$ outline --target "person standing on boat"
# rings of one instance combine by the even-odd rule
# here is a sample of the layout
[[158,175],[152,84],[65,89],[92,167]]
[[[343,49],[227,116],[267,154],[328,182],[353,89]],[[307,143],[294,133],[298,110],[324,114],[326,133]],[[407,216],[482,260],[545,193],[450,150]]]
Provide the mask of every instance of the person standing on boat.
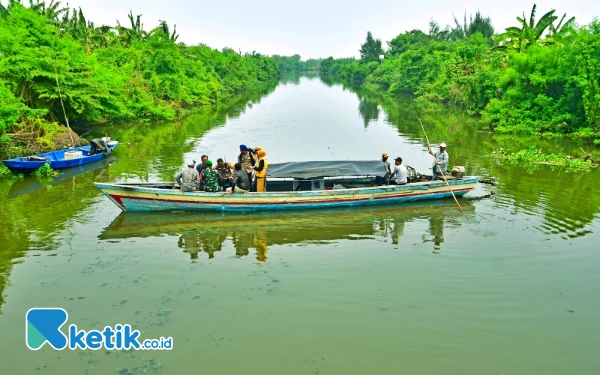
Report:
[[240,163],[236,163],[234,167],[236,172],[235,174],[233,187],[225,189],[229,193],[246,193],[250,192],[252,185],[247,173],[243,170]]
[[392,177],[395,177],[394,178],[393,182],[397,185],[403,185],[407,183],[407,171],[406,167],[402,164],[402,158],[398,156],[395,160],[395,166],[393,170]]
[[385,176],[377,176],[375,180],[375,183],[379,186],[383,185],[383,183],[389,180],[391,173],[390,162],[388,161],[389,155],[387,152],[383,152],[382,155],[382,160],[381,160],[385,168],[386,172]]
[[203,178],[202,182],[203,190],[207,192],[215,192],[219,191],[219,174],[216,170],[212,168],[212,161],[206,159],[205,163],[206,167],[203,171]]
[[439,151],[433,153],[431,147],[428,148],[429,153],[434,156],[435,160],[432,166],[433,176],[432,180],[436,180],[442,173],[447,176],[447,168],[449,160],[449,156],[446,150],[446,143],[441,143],[439,147]]
[[199,182],[199,175],[197,171],[194,167],[195,165],[195,161],[189,161],[188,164],[188,168],[181,172],[177,174],[176,179],[177,183],[180,184],[182,192],[189,192],[197,190]]
[[242,144],[240,147],[240,153],[238,156],[238,163],[241,164],[243,170],[245,170],[248,174],[250,181],[252,181],[253,168],[256,162],[254,155],[250,151],[246,145]]
[[256,180],[256,192],[266,192],[266,183],[267,175],[268,163],[266,159],[266,151],[262,150],[257,151],[258,160],[254,168]]

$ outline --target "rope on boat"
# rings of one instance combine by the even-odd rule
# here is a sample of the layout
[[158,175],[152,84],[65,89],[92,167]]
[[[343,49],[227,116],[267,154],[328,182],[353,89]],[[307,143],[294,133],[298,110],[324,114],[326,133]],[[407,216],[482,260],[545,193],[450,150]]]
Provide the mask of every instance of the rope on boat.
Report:
[[[458,207],[463,215],[465,215],[465,214],[457,199],[444,174],[444,173],[440,167],[439,169],[441,173],[442,177],[446,183]],[[431,149],[431,146],[427,135],[423,125],[420,118],[419,119],[418,118],[419,122],[420,123],[428,144],[428,148]],[[435,155],[433,155],[435,162],[436,166],[439,166],[439,164]]]

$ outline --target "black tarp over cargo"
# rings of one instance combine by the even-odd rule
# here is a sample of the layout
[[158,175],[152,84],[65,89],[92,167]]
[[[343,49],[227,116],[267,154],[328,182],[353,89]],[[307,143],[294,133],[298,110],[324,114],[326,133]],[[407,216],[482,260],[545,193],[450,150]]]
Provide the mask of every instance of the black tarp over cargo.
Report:
[[89,156],[93,155],[101,153],[101,152],[106,153],[109,149],[105,141],[101,139],[93,139],[90,143],[90,149]]
[[386,170],[381,160],[373,161],[317,161],[295,162],[279,163],[269,164],[267,176],[281,178],[285,177],[301,179],[308,179],[328,177],[351,176],[385,176]]

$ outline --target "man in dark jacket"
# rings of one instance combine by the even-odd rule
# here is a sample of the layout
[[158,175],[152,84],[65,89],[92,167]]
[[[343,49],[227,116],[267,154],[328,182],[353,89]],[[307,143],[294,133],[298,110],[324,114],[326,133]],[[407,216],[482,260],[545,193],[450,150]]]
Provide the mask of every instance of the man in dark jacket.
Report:
[[246,193],[250,192],[252,185],[247,173],[243,170],[240,163],[235,163],[235,171],[236,171],[234,179],[234,186],[231,188],[227,188],[226,192],[233,193]]

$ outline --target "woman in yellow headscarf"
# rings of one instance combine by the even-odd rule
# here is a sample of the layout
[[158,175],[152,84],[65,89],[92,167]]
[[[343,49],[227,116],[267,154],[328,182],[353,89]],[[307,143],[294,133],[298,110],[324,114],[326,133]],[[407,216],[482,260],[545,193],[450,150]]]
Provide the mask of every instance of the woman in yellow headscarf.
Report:
[[257,153],[258,159],[254,167],[255,172],[256,184],[256,192],[266,192],[266,179],[267,175],[268,163],[266,159],[266,151],[260,149]]

